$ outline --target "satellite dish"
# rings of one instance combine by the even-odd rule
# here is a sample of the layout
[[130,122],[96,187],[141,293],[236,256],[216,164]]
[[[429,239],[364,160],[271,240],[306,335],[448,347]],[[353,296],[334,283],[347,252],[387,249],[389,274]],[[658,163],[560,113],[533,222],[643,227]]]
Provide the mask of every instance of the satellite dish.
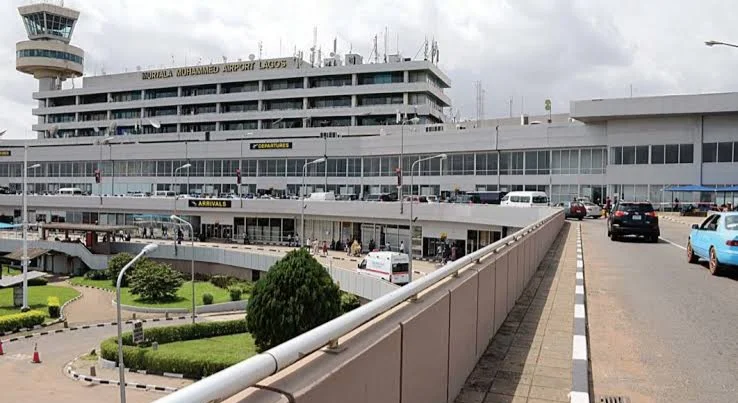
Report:
[[255,55],[253,54],[249,54],[249,60],[251,61],[255,60]]
[[154,128],[159,129],[161,127],[161,123],[156,120],[150,119],[149,122]]
[[97,127],[93,127],[94,134],[95,133],[99,133],[100,131],[101,130]]

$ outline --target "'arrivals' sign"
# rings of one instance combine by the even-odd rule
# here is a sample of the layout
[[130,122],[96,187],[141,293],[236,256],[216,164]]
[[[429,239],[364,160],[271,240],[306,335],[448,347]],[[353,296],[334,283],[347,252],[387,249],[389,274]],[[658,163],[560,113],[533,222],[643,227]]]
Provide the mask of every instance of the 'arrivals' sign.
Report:
[[189,199],[189,207],[198,208],[231,208],[231,200],[206,199]]

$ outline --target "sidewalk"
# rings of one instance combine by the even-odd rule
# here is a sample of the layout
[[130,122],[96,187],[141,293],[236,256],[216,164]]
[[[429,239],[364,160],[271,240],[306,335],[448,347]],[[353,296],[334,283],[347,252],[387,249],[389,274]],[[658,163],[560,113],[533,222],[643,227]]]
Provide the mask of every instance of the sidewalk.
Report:
[[518,301],[470,375],[455,403],[489,403],[506,402],[525,403],[568,402],[572,384],[572,352],[573,316],[576,264],[576,231],[570,223],[565,222],[561,232]]

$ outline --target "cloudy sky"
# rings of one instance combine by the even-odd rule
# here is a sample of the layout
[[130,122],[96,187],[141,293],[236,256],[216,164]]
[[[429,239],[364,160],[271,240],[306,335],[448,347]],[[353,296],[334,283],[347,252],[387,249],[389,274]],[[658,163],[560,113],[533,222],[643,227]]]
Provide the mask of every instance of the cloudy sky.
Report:
[[[66,0],[65,4],[82,12],[71,43],[86,50],[85,75],[133,71],[139,64],[143,69],[214,61],[246,59],[250,53],[258,53],[258,42],[263,44],[262,57],[290,56],[296,48],[308,54],[314,25],[318,27],[318,42],[326,54],[331,49],[334,36],[338,41],[338,51],[342,54],[352,49],[368,58],[373,36],[379,34],[379,51],[384,52],[384,30],[388,27],[388,53],[399,51],[406,57],[418,56],[425,37],[437,39],[440,47],[440,65],[454,82],[449,94],[462,117],[475,117],[474,81],[481,80],[485,91],[485,118],[508,116],[511,97],[515,116],[524,108],[527,114],[543,113],[544,99],[552,98],[554,112],[568,112],[569,100],[629,96],[633,85],[633,96],[734,91],[738,89],[738,49],[723,47],[707,48],[702,42],[710,39],[738,42],[738,16],[734,2],[722,0],[457,0],[298,0],[294,1],[212,0]],[[25,39],[23,24],[15,9],[29,0],[5,0],[0,3],[0,39],[5,45],[0,50],[0,130],[8,128],[8,137],[30,136],[32,93],[37,86],[33,78],[15,71],[15,42]]]

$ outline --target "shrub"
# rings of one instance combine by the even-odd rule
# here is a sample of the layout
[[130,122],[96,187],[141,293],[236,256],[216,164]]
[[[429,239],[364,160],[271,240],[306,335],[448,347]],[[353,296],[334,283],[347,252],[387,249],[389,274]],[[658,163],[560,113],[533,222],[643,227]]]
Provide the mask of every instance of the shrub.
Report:
[[215,275],[210,278],[210,282],[215,286],[221,288],[226,289],[230,286],[232,282],[232,278],[228,276],[220,275]]
[[[106,273],[107,277],[111,280],[113,286],[116,286],[118,275],[125,265],[132,260],[134,256],[125,252],[117,254],[110,259]],[[137,269],[146,265],[150,262],[146,257],[142,257],[132,267],[127,270],[121,282],[121,287],[127,287],[129,283],[130,279]]]
[[204,293],[202,296],[203,304],[206,305],[210,305],[212,304],[214,299],[212,294],[208,293]]
[[[104,280],[109,278],[106,270],[88,270],[84,275],[85,278],[92,280]],[[116,279],[117,281],[117,276]]]
[[[199,378],[210,375],[236,363],[213,361],[209,356],[198,359],[177,356],[160,351],[155,351],[145,348],[140,348],[133,345],[131,332],[123,333],[123,353],[125,366],[133,370],[146,370],[152,372],[164,372],[181,373],[190,378]],[[145,347],[154,341],[161,344],[235,334],[248,332],[247,325],[245,320],[202,323],[145,329],[146,342],[141,347]],[[100,355],[103,359],[117,361],[117,337],[112,337],[101,342]]]
[[361,305],[359,298],[355,295],[350,293],[342,292],[341,297],[341,312],[345,313],[349,312],[357,308]]
[[181,273],[174,270],[168,265],[151,261],[147,261],[146,263],[137,268],[130,278],[130,290],[131,294],[138,295],[144,300],[149,301],[166,301],[175,299],[177,291],[184,283]]
[[231,301],[237,301],[241,300],[242,294],[242,289],[235,287],[233,287],[229,289],[229,290]]
[[28,287],[29,286],[44,286],[48,284],[48,280],[44,277],[39,277],[37,278],[32,278],[27,280]]
[[49,316],[52,318],[59,318],[60,316],[60,303],[59,298],[54,296],[51,296],[47,298],[47,303]]
[[256,345],[262,351],[271,348],[320,325],[340,315],[341,309],[339,288],[335,284],[325,268],[304,249],[298,249],[288,253],[273,265],[263,278],[257,282],[247,305],[247,321]]
[[0,332],[13,331],[22,328],[30,328],[36,325],[42,324],[45,320],[46,316],[44,312],[34,310],[22,313],[0,316]]
[[211,277],[209,274],[205,273],[200,273],[196,272],[195,275],[195,281],[201,281],[206,282],[210,281]]

